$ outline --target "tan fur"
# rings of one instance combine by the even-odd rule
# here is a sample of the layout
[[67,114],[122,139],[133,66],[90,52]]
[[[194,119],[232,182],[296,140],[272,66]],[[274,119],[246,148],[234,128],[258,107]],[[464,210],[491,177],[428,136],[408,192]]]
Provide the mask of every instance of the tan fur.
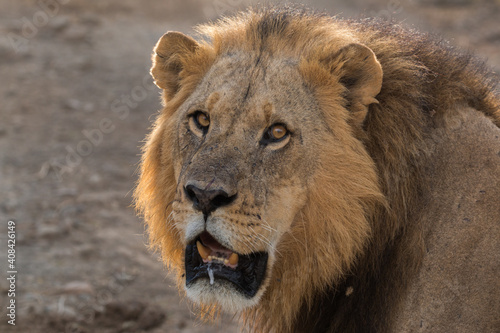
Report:
[[[271,252],[265,283],[253,301],[243,300],[221,284],[217,286],[222,296],[211,296],[210,289],[202,284],[187,293],[208,312],[231,307],[240,309],[248,326],[261,332],[324,331],[386,331],[392,327],[396,308],[422,264],[426,229],[421,213],[429,199],[425,193],[432,184],[422,182],[432,154],[428,139],[434,127],[445,126],[443,120],[458,108],[467,106],[479,110],[500,126],[499,100],[493,93],[485,71],[471,59],[460,55],[425,36],[374,22],[352,22],[286,9],[250,11],[198,29],[211,41],[199,43],[179,33],[168,33],[156,44],[152,74],[164,94],[165,106],[145,144],[140,177],[135,194],[138,209],[145,217],[152,248],[159,250],[168,266],[177,274],[180,289],[184,288],[184,248],[193,235],[203,230],[200,217],[186,200],[181,187],[190,182],[206,187],[223,188],[238,194],[237,200],[229,207],[215,211],[205,228],[243,255],[259,250]],[[259,149],[258,139],[266,127],[277,121],[290,123],[290,142]],[[214,124],[205,141],[191,135],[185,116],[196,108],[208,112]],[[500,177],[497,171],[492,177],[498,182]]]

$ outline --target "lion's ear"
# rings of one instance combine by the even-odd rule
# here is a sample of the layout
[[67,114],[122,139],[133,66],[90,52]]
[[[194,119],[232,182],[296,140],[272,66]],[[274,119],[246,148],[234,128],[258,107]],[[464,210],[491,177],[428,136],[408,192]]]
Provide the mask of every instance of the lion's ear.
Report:
[[352,113],[352,118],[354,123],[361,125],[367,114],[369,104],[378,103],[376,96],[381,92],[383,73],[382,68],[373,51],[365,45],[353,43],[344,47],[329,59],[334,62],[330,64],[333,71],[340,76],[340,82],[346,87],[347,91],[346,97],[349,103],[349,108]]
[[167,98],[171,98],[179,90],[180,74],[183,68],[183,60],[189,55],[194,53],[198,47],[198,43],[193,39],[179,32],[168,32],[159,39],[154,49],[153,64],[151,70],[151,74],[157,86],[165,91]]

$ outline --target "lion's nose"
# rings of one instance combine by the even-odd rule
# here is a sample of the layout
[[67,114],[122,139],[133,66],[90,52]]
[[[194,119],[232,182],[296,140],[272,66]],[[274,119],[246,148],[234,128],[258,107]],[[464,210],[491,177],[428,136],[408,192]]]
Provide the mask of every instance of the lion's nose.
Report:
[[206,216],[212,212],[221,207],[228,205],[234,201],[236,197],[236,194],[231,196],[223,190],[203,190],[193,185],[187,185],[184,189],[188,199],[193,202],[193,207],[198,210],[204,212],[202,213]]

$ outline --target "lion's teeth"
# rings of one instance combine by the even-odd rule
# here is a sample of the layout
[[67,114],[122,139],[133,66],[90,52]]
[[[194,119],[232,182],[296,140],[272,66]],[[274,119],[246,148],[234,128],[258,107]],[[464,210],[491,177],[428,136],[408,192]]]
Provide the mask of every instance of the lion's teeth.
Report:
[[200,241],[197,241],[196,245],[199,253],[202,258],[205,259],[209,258],[209,254],[211,253],[211,250],[206,247],[202,245]]
[[228,260],[229,264],[234,266],[235,265],[238,263],[239,258],[237,253],[232,253]]
[[208,258],[209,261],[214,261],[223,262],[223,263],[228,260],[227,259],[220,257],[209,255]]
[[234,266],[238,265],[239,257],[237,253],[232,253],[229,257],[229,258],[220,257],[213,255],[212,254],[212,250],[203,245],[200,241],[196,241],[196,245],[199,253],[203,260],[210,262],[215,261],[225,264],[227,266]]

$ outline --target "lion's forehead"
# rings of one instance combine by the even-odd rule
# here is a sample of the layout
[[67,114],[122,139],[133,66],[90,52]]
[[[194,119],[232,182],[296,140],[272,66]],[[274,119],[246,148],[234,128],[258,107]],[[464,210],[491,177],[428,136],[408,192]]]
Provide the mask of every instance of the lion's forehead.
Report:
[[294,122],[306,125],[314,114],[304,114],[319,109],[313,95],[307,87],[298,69],[298,60],[292,58],[282,57],[265,54],[242,52],[233,52],[221,56],[216,60],[185,104],[187,113],[190,106],[195,105],[206,110],[211,114],[217,114],[233,124],[235,119],[239,119],[239,127],[257,127],[274,122],[289,122],[292,127]]

